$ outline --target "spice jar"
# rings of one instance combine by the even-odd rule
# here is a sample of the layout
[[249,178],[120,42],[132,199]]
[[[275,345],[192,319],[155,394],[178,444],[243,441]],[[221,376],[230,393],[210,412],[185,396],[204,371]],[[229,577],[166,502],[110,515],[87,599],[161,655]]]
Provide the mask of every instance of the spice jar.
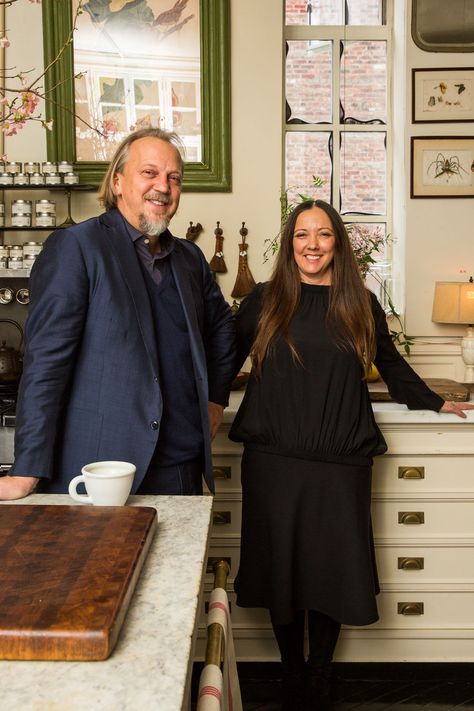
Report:
[[13,179],[13,184],[16,185],[28,185],[30,181],[29,180],[29,174],[21,172],[22,173],[18,173],[14,174]]
[[61,184],[61,174],[57,172],[51,172],[45,174],[45,185],[56,185]]
[[58,172],[62,174],[68,173],[73,171],[73,166],[71,162],[69,161],[60,161],[58,164]]
[[58,168],[58,164],[56,162],[46,161],[42,163],[42,172],[43,174],[56,173]]
[[24,260],[29,259],[35,259],[36,257],[41,251],[44,244],[33,241],[29,241],[24,243],[22,247],[22,253]]
[[79,175],[76,173],[72,172],[68,172],[63,175],[63,180],[64,184],[68,184],[70,185],[75,184],[79,184]]
[[17,199],[13,201],[11,205],[12,222],[12,226],[19,227],[31,227],[32,209],[32,204],[30,200]]
[[21,162],[18,162],[13,161],[9,162],[6,162],[5,169],[5,171],[12,174],[16,174],[22,172],[22,166]]
[[0,175],[0,185],[13,185],[13,175],[7,172],[1,172]]
[[37,227],[56,227],[56,218],[55,214],[52,214],[48,212],[36,212],[35,221]]
[[45,181],[45,179],[43,174],[39,172],[35,172],[30,174],[30,185],[44,185]]
[[28,161],[30,162],[24,162],[23,167],[23,172],[32,175],[30,174],[39,173],[40,171],[40,163],[38,162],[34,162]]
[[9,257],[8,262],[8,268],[11,269],[22,269],[23,267],[23,257],[21,256],[15,256],[13,257]]

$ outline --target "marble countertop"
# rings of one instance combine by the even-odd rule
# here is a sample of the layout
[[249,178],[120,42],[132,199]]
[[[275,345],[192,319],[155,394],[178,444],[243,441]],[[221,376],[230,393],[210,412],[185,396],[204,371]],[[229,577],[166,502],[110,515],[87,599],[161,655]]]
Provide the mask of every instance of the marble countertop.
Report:
[[[452,414],[439,413],[428,410],[409,410],[405,405],[394,402],[372,402],[372,406],[377,423],[382,424],[402,424],[406,423],[455,425],[464,424],[474,424],[474,410],[470,411],[466,413],[467,417],[464,419]],[[231,423],[235,416],[244,394],[245,390],[241,390],[231,392],[229,405],[224,412],[224,423]],[[474,405],[474,396],[472,392],[470,402]]]
[[[176,711],[186,708],[193,657],[195,631],[199,614],[200,595],[206,562],[211,520],[212,497],[150,496],[131,496],[129,505],[154,506],[158,513],[158,526],[129,608],[116,646],[108,660],[89,662],[0,661],[0,707],[2,711],[133,711],[137,710]],[[20,501],[0,503],[72,504],[68,495],[43,495],[32,495]]]

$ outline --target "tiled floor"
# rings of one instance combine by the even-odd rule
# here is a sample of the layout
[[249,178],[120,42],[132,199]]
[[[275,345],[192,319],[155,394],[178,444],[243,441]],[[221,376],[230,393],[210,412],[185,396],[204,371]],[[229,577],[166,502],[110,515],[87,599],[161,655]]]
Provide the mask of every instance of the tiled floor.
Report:
[[[334,711],[392,711],[397,708],[403,711],[474,711],[474,664],[334,664]],[[239,675],[244,711],[278,711],[280,690],[279,665],[267,663],[256,664],[239,663]],[[196,698],[197,686],[201,665],[195,665],[193,682],[193,698]]]

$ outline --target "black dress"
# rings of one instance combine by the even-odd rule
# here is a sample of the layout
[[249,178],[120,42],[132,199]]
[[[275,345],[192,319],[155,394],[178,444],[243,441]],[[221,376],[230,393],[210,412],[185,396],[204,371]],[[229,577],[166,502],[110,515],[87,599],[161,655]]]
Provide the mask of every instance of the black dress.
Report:
[[[279,624],[289,623],[298,609],[316,609],[345,624],[364,625],[378,620],[375,596],[378,588],[370,515],[372,457],[386,452],[386,443],[375,421],[360,363],[352,350],[336,345],[325,323],[331,287],[302,284],[300,303],[290,325],[289,333],[303,364],[297,365],[284,338],[278,339],[270,357],[265,360],[260,380],[251,374],[243,400],[230,431],[230,439],[244,443],[242,466],[242,528],[240,568],[235,583],[238,604],[245,607],[264,607],[271,610],[273,621]],[[410,409],[440,409],[444,401],[429,389],[399,354],[392,342],[383,310],[372,294],[377,346],[375,363],[395,400],[406,403]],[[259,316],[264,285],[259,284],[241,305],[237,318],[239,358],[242,363],[252,346]]]

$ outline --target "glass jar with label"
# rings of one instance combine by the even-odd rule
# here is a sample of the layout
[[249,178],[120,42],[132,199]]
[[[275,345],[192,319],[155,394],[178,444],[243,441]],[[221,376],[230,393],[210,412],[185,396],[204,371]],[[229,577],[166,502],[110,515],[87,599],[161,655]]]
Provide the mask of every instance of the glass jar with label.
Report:
[[0,185],[13,185],[13,175],[9,173],[5,172],[1,172],[0,175]]
[[9,257],[8,262],[8,268],[11,269],[22,269],[23,267],[23,257],[21,256],[15,256],[13,257]]
[[9,254],[9,249],[8,245],[0,245],[0,258],[8,258]]
[[38,172],[35,172],[30,174],[30,185],[44,185],[45,183],[45,178],[43,174]]
[[5,168],[5,172],[13,174],[21,173],[22,171],[22,162],[11,161],[10,162],[6,162]]
[[29,200],[18,199],[13,201],[11,205],[11,213],[12,217],[11,224],[16,227],[31,227],[32,215],[32,202]]
[[35,210],[36,214],[41,213],[47,213],[55,215],[56,213],[56,204],[54,201],[47,199],[40,199],[35,201]]
[[37,162],[28,161],[23,163],[23,172],[32,175],[30,174],[39,173],[40,171],[40,164],[41,163]]
[[41,169],[43,174],[45,174],[56,173],[58,169],[58,165],[57,162],[46,161],[42,163],[42,167]]
[[23,246],[21,245],[8,245],[8,256],[11,257],[23,256]]
[[73,166],[71,162],[69,161],[60,161],[58,164],[58,172],[62,174],[68,173],[73,171]]
[[63,175],[63,181],[65,185],[79,184],[79,175],[76,173],[72,172],[68,172]]
[[56,215],[46,212],[36,212],[35,223],[37,227],[56,227]]
[[5,223],[5,204],[0,202],[0,226],[2,226],[3,227]]
[[22,247],[22,253],[24,260],[31,259],[35,259],[41,251],[43,247],[43,243],[33,241],[29,241],[24,243]]
[[21,172],[23,173],[18,173],[14,174],[13,179],[13,184],[16,185],[28,185],[30,181],[29,178],[29,174],[25,173]]
[[62,180],[61,174],[57,172],[53,172],[45,174],[45,185],[56,185],[61,184]]

